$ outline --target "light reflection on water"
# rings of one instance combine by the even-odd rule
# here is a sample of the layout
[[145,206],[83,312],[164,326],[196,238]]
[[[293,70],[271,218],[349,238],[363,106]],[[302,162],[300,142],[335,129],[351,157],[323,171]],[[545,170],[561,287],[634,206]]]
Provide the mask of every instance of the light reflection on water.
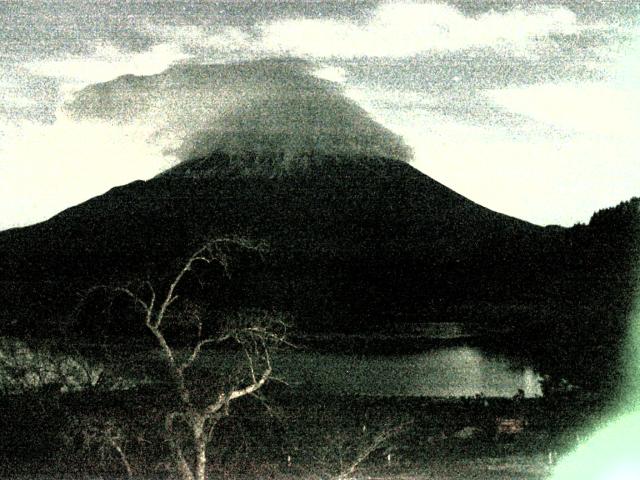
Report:
[[[445,397],[473,396],[480,393],[492,397],[511,397],[521,388],[527,397],[541,395],[539,376],[531,368],[514,368],[507,359],[488,354],[478,348],[469,346],[440,347],[421,353],[398,355],[362,355],[339,353],[321,353],[309,351],[290,351],[277,353],[273,356],[274,376],[283,379],[293,387],[297,385],[316,391],[328,393],[392,396],[397,395]],[[103,367],[100,362],[87,358],[48,353],[46,349],[31,350],[18,341],[7,339],[0,339],[0,380],[0,391],[11,390],[12,382],[8,371],[3,368],[8,360],[28,373],[13,386],[19,389],[41,387],[43,383],[64,381],[65,389],[77,390],[94,383]],[[162,360],[159,355],[147,352],[135,354],[130,359],[137,366],[126,375],[125,384],[131,386],[135,384],[167,380],[157,376]],[[237,364],[245,364],[244,355],[211,351],[202,355],[200,368],[223,375]],[[45,379],[42,374],[44,370],[49,372]]]
[[423,353],[407,355],[360,355],[295,352],[277,356],[274,360],[276,373],[292,384],[299,383],[310,385],[322,391],[368,395],[407,395],[444,397],[473,396],[482,392],[485,396],[511,397],[521,388],[527,397],[541,395],[540,378],[531,368],[516,369],[505,359],[488,355],[478,348],[466,346],[442,347]]

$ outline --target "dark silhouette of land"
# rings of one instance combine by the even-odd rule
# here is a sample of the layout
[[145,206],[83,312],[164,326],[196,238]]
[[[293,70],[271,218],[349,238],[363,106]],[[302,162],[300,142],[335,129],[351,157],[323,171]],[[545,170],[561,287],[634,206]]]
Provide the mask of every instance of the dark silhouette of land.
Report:
[[[28,338],[59,336],[84,342],[135,338],[141,326],[125,314],[117,320],[96,320],[97,311],[78,316],[77,307],[83,292],[95,285],[115,285],[134,280],[166,278],[185,257],[206,239],[232,235],[267,242],[270,250],[261,257],[237,251],[230,278],[222,282],[218,272],[203,272],[205,282],[216,286],[215,309],[259,308],[289,313],[299,333],[382,333],[420,322],[454,321],[480,324],[495,333],[487,337],[487,345],[548,372],[594,388],[614,388],[619,378],[621,353],[632,299],[634,263],[638,256],[638,199],[595,214],[588,225],[541,227],[482,208],[401,161],[378,158],[326,156],[303,159],[284,172],[256,156],[213,155],[188,161],[148,181],[139,181],[114,189],[39,224],[0,233],[0,317],[2,334]],[[403,352],[403,343],[388,339],[386,351]]]

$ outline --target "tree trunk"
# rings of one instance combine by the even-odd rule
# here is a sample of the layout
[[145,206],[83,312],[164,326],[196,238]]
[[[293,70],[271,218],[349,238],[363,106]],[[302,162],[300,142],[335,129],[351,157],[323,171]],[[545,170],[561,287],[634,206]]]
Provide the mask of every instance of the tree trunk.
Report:
[[203,416],[195,418],[193,424],[193,433],[196,459],[195,476],[195,480],[206,480],[206,447],[207,441],[204,428],[206,418]]
[[194,480],[194,475],[186,460],[179,443],[179,439],[175,438],[175,434],[173,430],[173,414],[168,414],[165,418],[165,428],[167,432],[169,441],[173,450],[174,457],[175,455],[176,466],[181,480]]
[[181,480],[194,480],[194,477],[181,452],[176,455],[176,464]]

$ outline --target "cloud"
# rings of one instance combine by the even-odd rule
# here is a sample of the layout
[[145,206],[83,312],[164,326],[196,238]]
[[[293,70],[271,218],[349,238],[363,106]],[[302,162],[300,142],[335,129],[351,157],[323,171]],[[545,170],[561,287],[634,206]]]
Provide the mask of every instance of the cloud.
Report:
[[618,142],[635,140],[640,126],[640,93],[637,87],[640,75],[640,28],[635,27],[624,31],[626,38],[624,49],[614,50],[603,56],[607,61],[606,68],[608,74],[599,79],[554,81],[548,80],[531,85],[514,85],[498,89],[489,89],[484,93],[485,97],[506,112],[513,113],[533,120],[541,125],[547,125],[559,132],[571,135],[576,134],[583,134],[601,137],[606,136]]
[[216,27],[212,26],[208,28],[202,26],[190,25],[167,25],[159,27],[149,24],[145,27],[157,35],[165,41],[174,44],[180,44],[185,50],[202,51],[208,49],[221,53],[243,52],[248,53],[256,49],[255,40],[249,32],[240,28],[231,26],[221,27]]
[[489,48],[523,55],[553,36],[570,36],[597,26],[580,24],[575,13],[566,7],[540,5],[528,8],[517,6],[505,11],[488,11],[474,15],[466,14],[454,6],[437,2],[422,3],[408,2],[382,3],[365,18],[326,18],[291,17],[277,20],[270,19],[249,27],[214,25],[147,25],[146,29],[162,41],[181,45],[186,51],[202,53],[205,49],[217,56],[235,54],[235,58],[254,59],[259,57],[285,55],[298,57],[326,59],[335,58],[349,59],[361,57],[406,57],[428,52],[451,52],[474,48]]
[[301,61],[274,59],[230,64],[206,65],[177,65],[158,75],[142,77],[128,75],[104,84],[93,85],[78,92],[65,109],[71,117],[82,120],[92,119],[119,124],[130,122],[151,126],[153,130],[150,140],[163,146],[167,153],[181,160],[206,157],[215,152],[221,152],[278,159],[294,163],[324,155],[377,156],[408,160],[410,151],[399,137],[377,123],[358,105],[344,96],[334,84],[312,75],[313,66]]
[[263,24],[260,29],[262,46],[268,51],[286,53],[298,56],[319,58],[334,57],[346,58],[355,57],[404,57],[430,51],[450,51],[478,47],[485,47],[523,51],[535,42],[552,35],[572,35],[580,30],[576,15],[565,7],[540,6],[528,9],[517,8],[503,13],[491,11],[475,17],[466,16],[453,6],[435,3],[388,3],[380,6],[367,23],[330,19],[287,19]]
[[180,47],[174,44],[164,43],[154,45],[149,50],[142,52],[126,52],[110,43],[101,42],[94,45],[94,53],[89,56],[69,56],[62,58],[44,60],[27,63],[25,67],[33,74],[51,77],[59,78],[73,85],[86,85],[92,83],[107,81],[124,74],[147,75],[158,73],[164,70],[169,66],[181,60],[188,58],[188,54],[184,53]]
[[332,82],[339,83],[343,83],[346,81],[347,73],[344,68],[328,65],[324,65],[320,67],[311,73],[315,76],[319,78],[328,80]]

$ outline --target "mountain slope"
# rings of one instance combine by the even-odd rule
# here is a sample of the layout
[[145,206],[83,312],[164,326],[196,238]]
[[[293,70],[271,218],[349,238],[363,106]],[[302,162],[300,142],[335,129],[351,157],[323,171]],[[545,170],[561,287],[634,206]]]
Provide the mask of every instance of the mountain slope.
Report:
[[139,318],[130,312],[104,319],[112,305],[97,305],[79,326],[73,315],[84,290],[100,284],[122,285],[133,280],[161,281],[174,275],[179,264],[206,239],[232,235],[267,241],[271,248],[262,260],[237,252],[229,280],[215,273],[198,272],[201,282],[214,287],[202,300],[215,311],[253,307],[290,312],[300,332],[365,332],[401,331],[404,323],[443,321],[479,322],[512,333],[494,338],[493,348],[580,383],[587,382],[610,388],[621,374],[621,356],[633,294],[640,228],[638,199],[597,214],[588,226],[542,228],[487,210],[452,191],[403,162],[379,158],[323,157],[281,175],[258,175],[256,169],[219,169],[222,164],[252,164],[256,157],[239,160],[223,153],[186,163],[148,181],[131,183],[70,209],[41,224],[0,233],[0,314],[2,334],[48,337],[71,334],[60,327],[68,323],[82,340],[128,339],[140,333]]
[[[497,283],[503,283],[499,265],[508,265],[510,256],[526,257],[524,249],[543,235],[544,229],[490,211],[463,198],[403,162],[381,159],[344,159],[327,157],[302,172],[273,178],[240,174],[193,176],[186,164],[146,182],[134,182],[66,211],[42,224],[0,234],[0,247],[7,261],[2,266],[2,283],[27,282],[27,289],[51,291],[44,297],[56,296],[56,285],[87,287],[111,278],[132,279],[147,271],[163,276],[169,263],[186,255],[204,238],[235,234],[265,240],[270,244],[269,268],[279,269],[294,292],[284,294],[280,307],[288,308],[301,295],[312,298],[319,288],[326,290],[333,312],[299,312],[308,318],[343,312],[362,319],[378,312],[406,311],[409,316],[447,298],[458,301],[493,300]],[[511,288],[517,289],[525,279],[514,273]],[[264,272],[267,289],[277,289],[268,272]],[[230,160],[225,156],[208,159],[211,163]],[[332,323],[338,319],[314,318],[319,323]],[[494,271],[483,271],[483,264],[493,264]]]

